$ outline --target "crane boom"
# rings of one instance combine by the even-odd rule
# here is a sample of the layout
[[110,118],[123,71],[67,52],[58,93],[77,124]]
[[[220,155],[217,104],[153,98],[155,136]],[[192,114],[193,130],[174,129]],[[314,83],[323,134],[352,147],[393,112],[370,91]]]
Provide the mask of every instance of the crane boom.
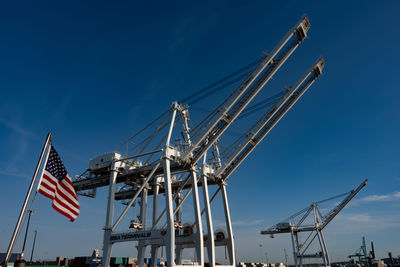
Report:
[[344,208],[360,191],[367,183],[369,179],[365,179],[356,189],[350,191],[350,192],[347,197],[336,206],[325,216],[325,220],[320,224],[320,228],[321,230],[326,227],[327,224]]
[[[239,144],[231,155],[229,159],[225,161],[221,168],[214,171],[213,177],[220,181],[225,181],[241,163],[263,139],[308,89],[322,73],[325,63],[324,59],[320,58],[296,83],[292,88],[290,88],[282,98],[258,120],[256,124],[242,135],[247,137]],[[129,190],[115,194],[118,199],[125,199],[131,197],[135,192],[135,190]],[[209,184],[214,184],[211,180]],[[149,194],[152,193],[150,189]],[[189,187],[190,185],[185,186]]]
[[[308,89],[321,74],[325,64],[324,58],[317,59],[317,61],[296,83],[293,87],[289,89],[283,97],[258,120],[256,124],[242,135],[247,137],[238,145],[227,161],[225,161],[221,168],[214,171],[213,177],[220,181],[226,181],[232,173],[251,152],[263,139],[279,121]],[[118,193],[116,195],[118,199],[123,199],[131,197],[134,193],[134,190],[129,190],[124,192]],[[209,184],[214,184],[211,180]]]
[[[295,51],[298,46],[306,37],[310,27],[310,23],[307,16],[303,16],[300,20],[284,37],[273,50],[272,52],[264,56],[262,60],[241,84],[237,89],[233,91],[229,97],[222,102],[223,106],[207,125],[204,130],[191,140],[191,144],[177,155],[178,161],[171,165],[172,170],[183,170],[191,168],[187,166],[194,166],[198,161],[217,140],[241,113],[252,100],[279,69],[291,54]],[[90,189],[108,185],[109,181],[106,175],[97,176],[90,178],[89,177],[80,179],[73,182],[78,191]],[[156,166],[159,160],[150,164],[141,166],[131,170],[125,170],[125,174],[118,174],[117,183],[126,181],[128,179],[132,179],[145,176]],[[155,173],[156,175],[163,172],[163,168],[159,166]]]
[[[265,56],[250,74],[228,98],[223,103],[222,107],[214,118],[208,123],[206,127],[198,137],[193,140],[192,144],[183,154],[182,159],[186,161],[193,157],[190,161],[195,165],[198,161],[240,114],[243,110],[259,92],[272,77],[305,38],[310,27],[310,23],[307,16],[303,16],[301,20],[289,31],[273,50],[272,52]],[[290,46],[286,47],[289,42]]]
[[289,89],[274,106],[267,111],[247,132],[242,135],[246,137],[236,148],[229,158],[229,159],[225,161],[222,167],[215,172],[215,177],[219,178],[223,177],[223,180],[227,180],[229,176],[247,156],[263,139],[277,123],[296,102],[307,90],[320,75],[325,64],[323,58],[320,58],[297,82],[294,86]]

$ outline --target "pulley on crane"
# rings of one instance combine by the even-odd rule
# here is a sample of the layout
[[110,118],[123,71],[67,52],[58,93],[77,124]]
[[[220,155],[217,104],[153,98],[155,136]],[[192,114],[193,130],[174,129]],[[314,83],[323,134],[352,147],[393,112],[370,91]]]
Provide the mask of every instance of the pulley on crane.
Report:
[[143,225],[141,221],[139,220],[140,216],[137,216],[136,213],[136,205],[134,205],[132,206],[133,210],[134,213],[133,216],[135,219],[131,220],[130,223],[129,228],[132,229],[136,229],[141,230],[143,229]]

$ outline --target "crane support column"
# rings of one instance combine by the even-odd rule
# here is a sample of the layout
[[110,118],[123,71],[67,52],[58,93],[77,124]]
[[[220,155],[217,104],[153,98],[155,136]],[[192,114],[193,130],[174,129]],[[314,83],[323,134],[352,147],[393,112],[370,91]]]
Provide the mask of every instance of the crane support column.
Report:
[[112,232],[114,209],[115,189],[117,174],[118,176],[118,169],[120,165],[119,161],[112,163],[110,175],[109,188],[108,201],[106,219],[104,230],[103,247],[103,253],[102,266],[108,267],[110,263],[111,252],[112,246],[110,239]]
[[236,266],[234,254],[235,256],[234,250],[235,252],[234,241],[233,233],[230,215],[228,202],[226,188],[226,184],[224,183],[220,185],[221,189],[225,215],[226,225],[228,237],[228,253],[230,260],[230,265],[235,266],[235,264]]
[[[158,201],[160,182],[159,184],[160,177],[156,177],[154,180],[153,187],[153,208],[152,221],[153,225],[152,226],[154,227],[158,217]],[[152,245],[151,248],[151,267],[155,267],[157,266],[158,246],[156,245]]]
[[174,218],[173,193],[171,183],[171,171],[170,167],[173,153],[173,149],[170,145],[170,141],[175,121],[177,110],[177,103],[173,103],[173,112],[171,121],[164,150],[163,161],[164,183],[165,190],[166,220],[167,225],[166,242],[166,254],[167,258],[168,266],[173,267],[176,265],[175,260],[175,241]]
[[196,234],[195,232],[196,238],[195,237],[196,243],[196,256],[197,264],[201,266],[205,265],[204,264],[204,249],[203,232],[201,215],[199,198],[198,189],[198,183],[196,171],[193,167],[192,170],[192,174],[191,174],[193,194],[193,202],[195,218],[196,228]]
[[319,221],[317,215],[317,206],[314,202],[312,205],[313,209],[314,217],[315,228],[319,242],[321,250],[321,254],[320,256],[322,259],[325,267],[328,267],[328,262],[326,252],[326,247],[324,243],[324,241],[321,235],[321,233]]
[[294,263],[296,267],[298,267],[297,249],[295,248],[297,247],[295,243],[294,236],[295,235],[293,231],[293,227],[291,227],[291,237],[293,249]]
[[165,194],[166,212],[167,231],[166,236],[166,254],[167,258],[168,266],[175,266],[175,241],[174,220],[174,210],[172,198],[173,192],[172,193],[171,182],[170,161],[171,159],[169,153],[170,148],[166,147],[163,161],[164,179]]
[[208,231],[207,240],[207,245],[208,259],[210,266],[210,267],[214,267],[215,265],[215,250],[214,235],[212,218],[210,204],[208,188],[207,179],[205,172],[206,167],[205,164],[205,156],[204,159],[202,173],[203,171],[202,176],[203,195],[206,214],[206,219]]
[[[181,224],[182,220],[182,208],[180,207],[182,200],[182,192],[177,192],[176,195],[177,196],[175,200],[175,206],[180,208],[176,208],[175,222],[178,224]],[[176,263],[179,265],[183,264],[182,263],[182,256],[183,248],[180,246],[176,246],[175,250],[176,256]]]
[[[143,227],[143,229],[146,229],[147,213],[147,199],[148,193],[147,188],[144,188],[141,195],[140,208],[140,221]],[[146,246],[144,245],[142,241],[139,241],[138,247],[138,251],[137,262],[139,267],[143,267],[144,265],[144,259],[146,250]]]
[[330,263],[330,259],[329,254],[327,249],[325,240],[323,234],[323,233],[324,232],[320,231],[320,235],[322,242],[325,252],[326,259],[327,265],[328,266],[332,265]]

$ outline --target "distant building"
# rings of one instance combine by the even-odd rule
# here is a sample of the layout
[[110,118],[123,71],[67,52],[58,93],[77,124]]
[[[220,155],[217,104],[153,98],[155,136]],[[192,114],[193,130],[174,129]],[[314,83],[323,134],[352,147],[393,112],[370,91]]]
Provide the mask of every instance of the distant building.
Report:
[[[20,254],[18,253],[12,253],[10,258],[9,261],[10,262],[14,262],[18,259],[20,258]],[[3,263],[5,260],[7,253],[0,253],[0,263]]]
[[396,265],[400,265],[400,257],[396,258],[383,258],[382,260],[385,264],[389,265],[393,264]]

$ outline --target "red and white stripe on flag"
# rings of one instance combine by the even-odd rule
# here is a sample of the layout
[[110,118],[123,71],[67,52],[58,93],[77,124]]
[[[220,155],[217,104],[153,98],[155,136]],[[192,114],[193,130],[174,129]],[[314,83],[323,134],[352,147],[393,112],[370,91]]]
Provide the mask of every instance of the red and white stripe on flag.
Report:
[[52,199],[52,207],[57,211],[67,217],[73,222],[79,214],[80,209],[78,200],[76,192],[72,184],[72,180],[67,173],[65,168],[58,155],[53,147],[51,147],[40,182],[38,186],[38,192],[47,197]]

